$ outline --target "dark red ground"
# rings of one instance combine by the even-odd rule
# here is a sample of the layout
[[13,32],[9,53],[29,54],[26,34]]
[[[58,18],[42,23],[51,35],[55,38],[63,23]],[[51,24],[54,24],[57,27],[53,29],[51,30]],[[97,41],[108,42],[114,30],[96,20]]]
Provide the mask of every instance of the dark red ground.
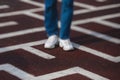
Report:
[[[42,28],[44,25],[44,20],[39,18],[32,17],[26,14],[27,11],[28,13],[32,9],[38,9],[38,8],[42,9],[44,7],[36,4],[29,3],[23,2],[20,0],[0,0],[0,7],[4,5],[8,5],[10,7],[8,8],[0,8],[0,76],[0,80],[22,80],[18,77],[12,74],[6,69],[1,68],[1,65],[6,64],[10,64],[16,67],[21,70],[33,75],[36,77],[47,74],[57,71],[65,70],[74,67],[79,67],[96,74],[106,78],[110,80],[120,80],[120,16],[102,19],[100,20],[104,21],[108,21],[110,24],[106,25],[101,23],[96,23],[97,17],[101,18],[101,17],[110,15],[114,15],[118,13],[120,14],[120,0],[104,0],[104,2],[100,2],[96,0],[75,0],[74,11],[83,10],[88,10],[90,11],[80,14],[75,14],[73,18],[73,23],[74,25],[71,31],[71,41],[80,45],[80,47],[83,46],[98,51],[98,52],[94,52],[92,52],[96,54],[99,56],[93,55],[91,50],[80,50],[76,48],[74,51],[68,52],[63,51],[61,48],[57,47],[55,49],[49,50],[43,48],[43,44],[41,44],[29,46],[35,49],[40,50],[48,54],[55,56],[54,60],[53,58],[48,60],[38,56],[29,51],[24,50],[22,47],[13,50],[9,50],[8,46],[10,47],[16,45],[25,44],[29,42],[33,42],[41,40],[47,39],[46,34],[44,30],[40,31],[31,32],[23,34],[15,35],[19,32],[17,31],[21,31],[34,28]],[[85,32],[75,30],[74,26],[81,28],[97,32],[114,38],[118,40],[118,43],[113,42],[109,41],[110,39],[106,40],[102,38],[97,38],[97,36],[92,36],[97,33],[93,33],[93,35],[92,35]],[[85,76],[86,74],[82,75],[77,73],[75,74],[66,76],[53,79],[54,80],[91,80],[90,78]],[[115,58],[119,57],[115,61],[111,61],[107,58],[102,58],[107,56],[105,56],[99,57],[102,56],[98,53],[99,52],[102,52],[102,54],[106,54]],[[15,25],[2,26],[2,23],[8,22],[10,21],[14,21],[18,23],[19,24]],[[85,19],[94,19],[94,21],[85,22],[85,23],[74,24],[75,21],[82,20],[80,21],[85,21]],[[44,10],[40,11],[38,10],[31,12],[32,13],[36,14],[43,17]],[[118,5],[117,7],[113,7],[109,6],[108,8],[97,9],[107,5]],[[38,3],[42,3],[43,5],[44,0],[29,0]],[[81,6],[81,7],[76,5],[76,3],[83,3],[85,7]],[[111,24],[116,24],[119,28],[113,28],[109,26],[111,26],[115,27]],[[89,7],[87,8],[88,5],[93,7],[96,8],[95,10],[90,9]],[[4,49],[6,49],[6,52],[1,52]],[[16,36],[10,36],[11,33]],[[3,37],[1,36],[6,36],[4,35],[8,35],[7,37]],[[17,33],[12,33],[15,32]]]

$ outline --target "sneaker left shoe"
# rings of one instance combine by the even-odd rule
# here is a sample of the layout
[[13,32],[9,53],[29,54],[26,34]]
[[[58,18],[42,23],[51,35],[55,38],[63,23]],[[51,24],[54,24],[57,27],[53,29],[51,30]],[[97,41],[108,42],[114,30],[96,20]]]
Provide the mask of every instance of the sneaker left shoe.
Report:
[[59,46],[63,48],[63,50],[68,51],[74,50],[74,48],[70,40],[71,39],[65,39],[67,40],[60,39],[59,42]]
[[48,48],[49,49],[55,48],[55,45],[59,44],[58,43],[58,36],[57,35],[53,35],[49,37],[45,43],[44,48]]

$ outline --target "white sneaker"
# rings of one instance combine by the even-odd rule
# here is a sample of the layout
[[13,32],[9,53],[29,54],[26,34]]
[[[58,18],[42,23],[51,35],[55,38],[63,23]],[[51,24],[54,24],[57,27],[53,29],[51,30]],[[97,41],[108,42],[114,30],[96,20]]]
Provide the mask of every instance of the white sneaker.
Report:
[[60,39],[59,42],[59,46],[63,48],[63,50],[68,51],[75,49],[74,48],[70,40],[71,39],[65,39],[67,40]]
[[50,49],[55,48],[55,45],[58,44],[58,36],[57,35],[53,35],[49,37],[45,43],[44,48],[46,48]]

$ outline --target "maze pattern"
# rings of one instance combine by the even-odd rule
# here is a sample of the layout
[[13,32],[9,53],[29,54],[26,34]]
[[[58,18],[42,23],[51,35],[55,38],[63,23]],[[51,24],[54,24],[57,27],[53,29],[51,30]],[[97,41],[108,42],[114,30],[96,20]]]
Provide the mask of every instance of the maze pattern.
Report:
[[[74,3],[74,15],[71,30],[71,39],[75,49],[74,51],[68,52],[63,51],[62,49],[58,47],[54,49],[50,50],[45,49],[44,50],[43,45],[47,38],[46,35],[44,25],[44,0],[0,0],[0,80],[120,80],[120,1],[118,0],[75,0]],[[58,10],[60,11],[59,7],[61,3],[61,0],[58,0]]]

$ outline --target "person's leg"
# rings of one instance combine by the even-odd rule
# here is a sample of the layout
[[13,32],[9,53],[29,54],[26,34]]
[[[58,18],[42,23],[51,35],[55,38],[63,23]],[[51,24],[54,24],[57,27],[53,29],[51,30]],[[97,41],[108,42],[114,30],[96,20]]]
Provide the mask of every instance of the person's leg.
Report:
[[57,7],[57,0],[45,0],[45,25],[46,31],[48,36],[54,35],[58,35],[58,25],[57,22],[58,24],[58,20]]
[[73,0],[62,0],[62,6],[61,19],[61,23],[60,36],[59,44],[61,48],[62,46],[63,50],[68,51],[75,49],[74,48],[72,45],[72,44],[70,40],[70,29],[73,15]]
[[70,28],[73,15],[73,0],[62,0],[62,5],[61,18],[61,23],[60,36],[61,39],[69,39],[70,37]]

